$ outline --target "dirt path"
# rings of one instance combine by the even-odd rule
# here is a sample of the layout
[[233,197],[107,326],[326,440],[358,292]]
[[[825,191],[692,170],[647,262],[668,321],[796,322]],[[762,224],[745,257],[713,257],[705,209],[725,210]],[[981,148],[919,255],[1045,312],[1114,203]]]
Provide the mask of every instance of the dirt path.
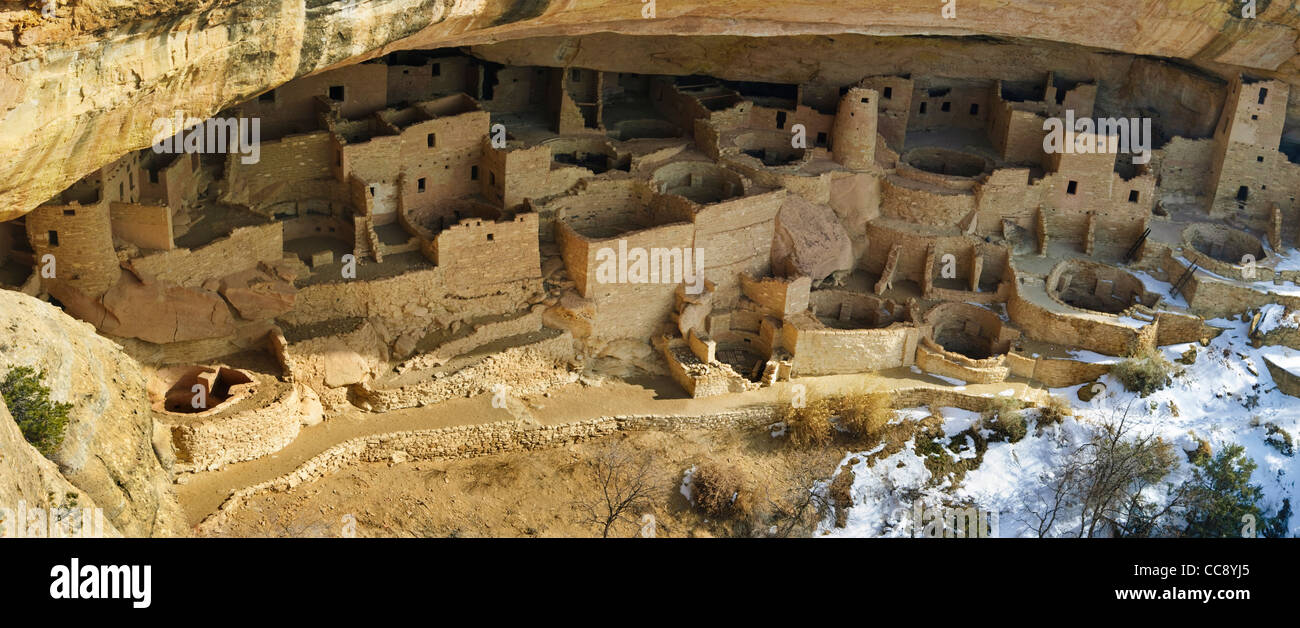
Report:
[[[192,526],[216,510],[232,491],[285,475],[326,449],[354,438],[393,432],[479,424],[528,418],[543,424],[559,424],[614,415],[664,415],[693,416],[719,412],[750,405],[767,404],[790,398],[790,382],[759,390],[700,399],[688,399],[670,378],[661,377],[625,382],[610,379],[595,387],[576,383],[554,389],[548,397],[540,396],[525,400],[509,409],[492,407],[491,395],[449,400],[431,407],[403,409],[374,415],[355,410],[331,416],[326,422],[304,429],[290,445],[273,455],[189,476],[184,484],[177,485],[177,494]],[[919,386],[948,387],[942,381],[904,369],[874,375],[849,375],[799,379],[813,395],[846,391],[912,388]],[[1019,396],[1026,387],[1024,383],[1009,383],[967,386],[966,391],[973,394],[993,394],[1013,388]]]

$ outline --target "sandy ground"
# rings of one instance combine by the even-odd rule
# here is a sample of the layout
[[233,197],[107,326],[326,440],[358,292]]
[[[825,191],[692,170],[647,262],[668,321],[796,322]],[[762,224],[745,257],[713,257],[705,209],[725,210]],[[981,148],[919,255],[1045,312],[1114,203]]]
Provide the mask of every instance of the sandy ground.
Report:
[[[419,462],[396,465],[360,464],[287,492],[256,498],[237,511],[229,535],[325,535],[338,526],[321,518],[341,508],[360,516],[368,511],[382,514],[396,502],[413,513],[443,512],[420,520],[442,535],[455,533],[489,535],[523,533],[530,527],[555,535],[584,535],[582,530],[563,523],[557,507],[578,488],[542,488],[537,483],[566,478],[564,469],[574,467],[586,444],[550,451],[499,455],[464,461]],[[350,439],[375,434],[528,418],[544,424],[555,424],[619,414],[697,415],[790,398],[789,383],[741,394],[731,394],[697,400],[687,398],[670,378],[660,377],[627,382],[609,379],[597,386],[572,383],[507,409],[492,408],[490,395],[452,400],[432,406],[375,414],[352,410],[306,429],[285,449],[263,458],[185,477],[176,490],[192,526],[214,512],[232,491],[283,476],[327,448]],[[851,375],[800,379],[812,396],[822,392],[948,385],[904,368],[873,375]],[[659,457],[672,462],[677,483],[694,454],[722,440],[743,438],[734,434],[698,435],[689,439],[677,434],[637,435],[647,448],[680,449]],[[392,519],[373,518],[376,534],[424,534],[390,514]],[[438,473],[448,479],[436,491],[438,502],[414,489],[429,483],[412,479],[421,473]],[[971,393],[995,393],[1011,388],[1022,391],[1023,382],[966,387]],[[460,533],[454,523],[458,519],[445,513],[460,513],[467,522],[482,521],[482,528],[466,523]],[[505,465],[499,475],[483,472],[488,464]],[[527,520],[523,528],[490,528]],[[303,520],[303,502],[316,505],[308,509],[313,515]],[[533,480],[509,486],[513,476]],[[513,506],[494,510],[493,499]],[[666,498],[659,507],[670,509],[675,501]],[[554,514],[549,520],[536,519],[542,511]],[[832,460],[844,451],[827,451]],[[500,482],[500,492],[485,490]],[[474,508],[452,507],[459,501]]]
[[[647,501],[610,528],[609,537],[640,536],[647,515],[652,516],[655,537],[753,536],[766,534],[777,516],[774,511],[712,521],[694,509],[679,488],[686,470],[708,458],[731,461],[743,470],[748,489],[762,511],[769,500],[778,500],[803,479],[830,476],[843,452],[832,448],[808,452],[793,451],[766,433],[740,434],[693,431],[672,433],[652,432],[627,433],[549,450],[492,455],[467,460],[359,464],[290,492],[264,494],[247,501],[223,531],[223,536],[402,537],[599,537],[604,528],[586,518],[584,506],[595,503],[599,512],[601,492],[590,467],[591,460],[614,445],[652,462]],[[791,532],[802,537],[812,532],[806,524]]]

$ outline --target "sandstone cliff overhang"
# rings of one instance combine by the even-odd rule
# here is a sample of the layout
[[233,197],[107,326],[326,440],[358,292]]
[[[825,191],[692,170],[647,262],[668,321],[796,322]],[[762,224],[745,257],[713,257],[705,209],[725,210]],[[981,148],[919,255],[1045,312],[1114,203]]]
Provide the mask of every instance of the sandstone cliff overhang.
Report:
[[[853,60],[859,52],[899,54],[898,40],[944,63],[1022,66],[1031,49],[1041,55],[1121,53],[1185,61],[1220,79],[1243,71],[1300,85],[1300,14],[1283,3],[1262,3],[1254,19],[1242,19],[1236,3],[1206,0],[1092,0],[1088,2],[1008,5],[992,0],[963,0],[954,19],[945,19],[933,0],[861,0],[814,5],[755,0],[685,0],[657,5],[649,16],[643,5],[587,0],[563,3],[544,1],[379,0],[365,3],[238,0],[217,4],[86,0],[59,7],[51,19],[30,8],[0,12],[0,221],[20,216],[95,169],[152,142],[152,120],[173,116],[178,108],[200,119],[297,77],[401,49],[465,46],[484,58],[522,64],[606,69],[635,55],[641,71],[674,74],[704,73],[743,80],[804,81],[813,76],[858,79]],[[800,39],[801,54],[789,54],[791,37]],[[626,46],[625,35],[637,35],[641,46]],[[856,49],[840,48],[844,39],[857,39]],[[1292,105],[1290,117],[1300,117],[1300,105]],[[1183,103],[1195,109],[1210,101]]]

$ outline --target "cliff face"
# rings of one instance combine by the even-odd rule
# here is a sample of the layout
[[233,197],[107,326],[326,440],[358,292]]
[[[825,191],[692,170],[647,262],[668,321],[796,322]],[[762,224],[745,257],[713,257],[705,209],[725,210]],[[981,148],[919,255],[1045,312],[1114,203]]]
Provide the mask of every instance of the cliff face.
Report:
[[[36,449],[26,442],[4,403],[0,400],[0,510],[0,533],[16,532],[15,536],[39,536],[31,529],[32,517],[20,518],[20,506],[25,511],[39,508],[48,513],[64,508],[99,508],[98,504],[63,477],[55,464],[43,457]],[[117,529],[105,517],[104,536],[121,536]],[[4,517],[12,517],[14,521],[3,521]]]
[[[0,2],[0,221],[25,213],[93,170],[152,141],[151,121],[179,110],[201,118],[301,75],[398,49],[488,45],[535,36],[562,39],[539,64],[568,65],[577,57],[598,58],[626,48],[610,37],[584,38],[591,33],[700,37],[699,43],[677,44],[670,65],[686,73],[719,57],[704,37],[903,35],[989,36],[1028,42],[1056,42],[1105,50],[1185,60],[1215,75],[1244,71],[1300,84],[1300,12],[1292,3],[1258,0],[1255,19],[1240,19],[1240,3],[1213,0],[957,0],[954,20],[943,17],[941,0],[848,0],[836,2],[753,0],[679,0],[657,3],[650,19],[647,2],[595,0],[373,0],[369,2],[309,0],[59,0],[53,17],[41,18],[38,0]],[[824,60],[786,54],[785,69],[806,70],[798,80],[812,79]],[[736,64],[748,61],[734,50],[725,56]],[[947,43],[960,57],[962,41]]]
[[[171,473],[164,465],[170,458],[170,443],[163,439],[155,446],[155,431],[144,379],[138,364],[112,342],[96,334],[93,327],[70,317],[56,307],[15,291],[0,290],[0,374],[17,365],[45,371],[45,382],[54,401],[71,403],[70,419],[62,445],[52,457],[57,469],[23,440],[7,411],[0,414],[0,500],[17,495],[33,504],[33,495],[53,491],[57,497],[73,491],[64,485],[68,484],[91,499],[78,499],[78,506],[94,505],[103,509],[106,521],[126,536],[167,536],[185,534],[185,520],[172,488]],[[0,506],[15,508],[14,502],[0,501]]]

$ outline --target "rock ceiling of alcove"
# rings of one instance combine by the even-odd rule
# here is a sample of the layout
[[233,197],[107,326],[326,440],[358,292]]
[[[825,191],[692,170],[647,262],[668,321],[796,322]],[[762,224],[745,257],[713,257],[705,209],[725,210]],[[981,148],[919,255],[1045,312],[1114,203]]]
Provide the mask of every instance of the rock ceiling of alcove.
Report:
[[[655,19],[642,19],[643,4],[636,0],[376,0],[367,2],[318,0],[84,0],[60,7],[55,20],[41,21],[21,2],[0,3],[0,221],[23,214],[97,168],[152,141],[152,121],[180,110],[201,118],[303,74],[401,49],[466,46],[483,58],[519,64],[570,65],[650,73],[700,73],[754,80],[850,82],[872,72],[942,68],[946,75],[997,71],[1004,78],[1058,68],[1107,80],[1119,65],[1104,61],[1113,52],[1181,60],[1212,77],[1247,72],[1300,84],[1300,7],[1291,1],[1257,0],[1258,17],[1246,21],[1227,13],[1240,5],[1226,0],[957,0],[957,20],[943,19],[939,0],[855,0],[842,2],[773,0],[656,0]],[[1167,95],[1189,111],[1187,123],[1193,125],[1205,90],[1189,89]],[[637,47],[620,43],[613,33],[639,35]],[[1293,97],[1291,116],[1300,118],[1300,97]],[[897,43],[869,36],[910,36]]]

